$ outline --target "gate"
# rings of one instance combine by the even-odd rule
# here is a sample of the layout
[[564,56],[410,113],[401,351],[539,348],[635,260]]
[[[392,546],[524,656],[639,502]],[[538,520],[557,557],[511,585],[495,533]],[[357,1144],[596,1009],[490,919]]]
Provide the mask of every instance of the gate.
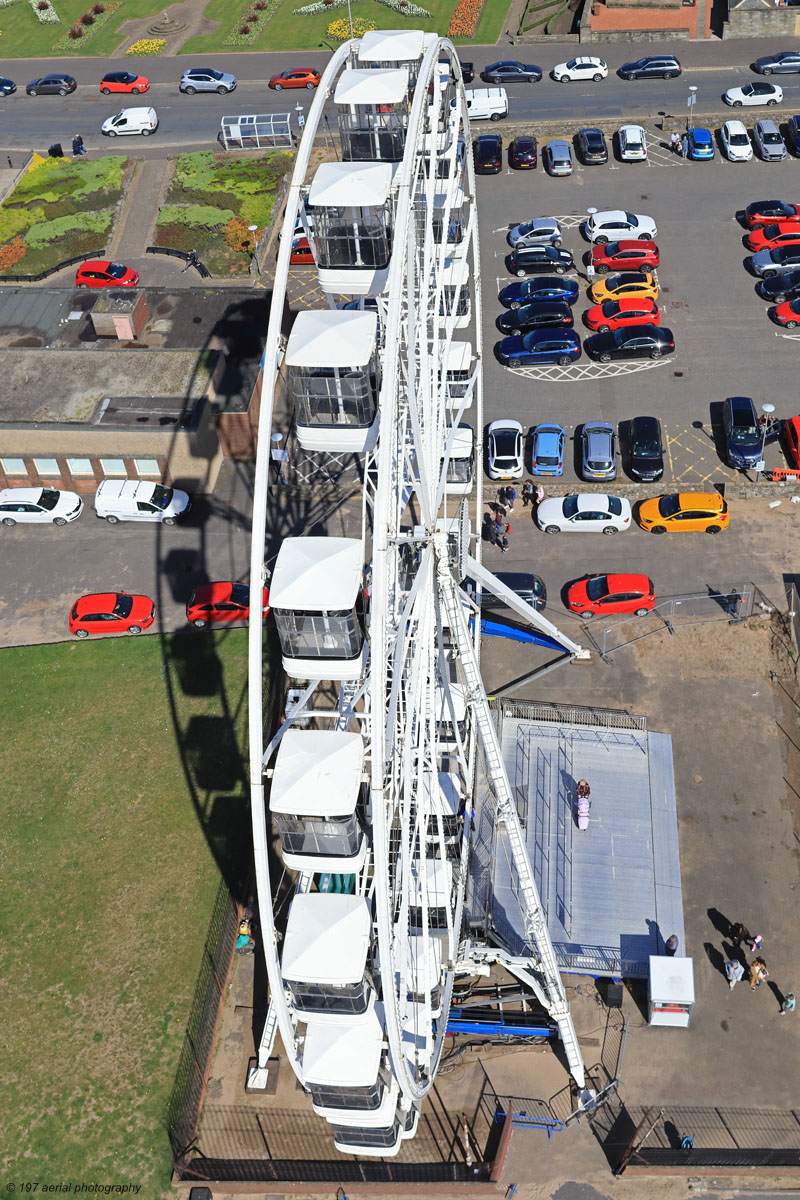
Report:
[[609,662],[613,653],[653,634],[666,631],[672,634],[684,626],[725,622],[732,624],[743,622],[752,614],[756,589],[751,583],[724,593],[709,588],[705,593],[680,596],[662,601],[643,617],[631,616],[603,629],[601,639],[595,643],[601,656]]

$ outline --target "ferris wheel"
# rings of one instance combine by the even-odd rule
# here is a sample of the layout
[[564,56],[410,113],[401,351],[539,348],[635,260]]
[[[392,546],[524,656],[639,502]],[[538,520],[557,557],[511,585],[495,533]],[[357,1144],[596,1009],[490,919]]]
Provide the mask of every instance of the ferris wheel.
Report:
[[[479,243],[467,108],[459,61],[451,42],[417,31],[370,32],[334,53],[310,109],[288,193],[265,354],[254,498],[251,580],[266,579],[265,544],[269,520],[270,439],[276,390],[285,389],[293,403],[297,444],[312,453],[356,453],[365,456],[361,526],[349,537],[296,536],[283,539],[270,580],[270,598],[286,673],[296,686],[281,729],[265,743],[261,625],[250,626],[250,774],[257,883],[271,1008],[250,1087],[265,1084],[266,1060],[277,1032],[316,1113],[332,1125],[335,1147],[346,1153],[391,1156],[411,1137],[439,1064],[456,973],[461,965],[472,803],[478,771],[486,781],[515,862],[537,993],[558,1026],[576,1083],[584,1088],[582,1060],[525,847],[480,673],[480,622],[461,582],[492,590],[575,657],[585,652],[489,573],[480,562],[482,393]],[[287,339],[281,328],[293,237],[307,236],[329,308],[299,311]],[[278,929],[273,911],[268,808],[284,866],[295,876],[295,893]],[[340,155],[309,170],[327,101],[336,107]],[[332,683],[339,694],[335,706],[321,699]]]

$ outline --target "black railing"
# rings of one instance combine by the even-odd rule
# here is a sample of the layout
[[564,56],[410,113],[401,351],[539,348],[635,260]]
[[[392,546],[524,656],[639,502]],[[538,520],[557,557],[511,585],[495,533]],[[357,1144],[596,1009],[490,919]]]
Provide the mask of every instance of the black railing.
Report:
[[[146,254],[159,254],[167,256],[179,258],[186,262],[190,259],[188,253],[173,248],[156,246],[153,245],[146,247]],[[211,278],[210,273],[205,264],[198,260],[192,263],[202,278]]]
[[0,282],[6,283],[23,282],[33,282],[40,281],[74,264],[96,258],[101,258],[106,252],[102,249],[81,254],[62,261],[52,267],[37,274],[0,275]]
[[369,1183],[464,1183],[489,1181],[491,1163],[480,1163],[469,1166],[463,1162],[411,1162],[356,1160],[343,1157],[335,1160],[321,1160],[217,1159],[196,1157],[189,1163],[176,1167],[176,1177],[183,1181],[253,1182],[344,1183],[364,1182]]

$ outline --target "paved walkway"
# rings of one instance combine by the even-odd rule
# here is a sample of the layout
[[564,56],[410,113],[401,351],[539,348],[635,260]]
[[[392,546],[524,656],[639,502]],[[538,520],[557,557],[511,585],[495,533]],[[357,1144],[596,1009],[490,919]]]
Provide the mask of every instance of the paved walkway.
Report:
[[122,208],[118,216],[113,234],[108,246],[109,257],[125,261],[130,258],[142,256],[154,233],[160,207],[173,173],[173,163],[168,159],[150,159],[137,162],[132,180],[125,193]]
[[[169,19],[183,27],[172,35],[165,37],[165,45],[162,52],[162,57],[177,55],[184,44],[193,36],[214,32],[219,26],[220,22],[207,19],[203,14],[204,5],[196,0],[184,0],[184,2],[168,6],[163,10]],[[158,23],[160,17],[152,14],[144,18],[126,21],[120,26],[119,33],[122,39],[111,57],[124,57],[129,46],[139,39],[156,36],[147,29]]]

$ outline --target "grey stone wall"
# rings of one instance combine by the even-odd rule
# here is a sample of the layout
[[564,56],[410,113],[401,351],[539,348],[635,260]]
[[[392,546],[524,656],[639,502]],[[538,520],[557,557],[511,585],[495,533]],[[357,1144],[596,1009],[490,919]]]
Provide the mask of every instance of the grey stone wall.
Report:
[[800,31],[800,9],[786,6],[774,7],[767,8],[730,7],[727,20],[722,29],[723,38],[763,38],[772,37],[779,39],[797,36]]

